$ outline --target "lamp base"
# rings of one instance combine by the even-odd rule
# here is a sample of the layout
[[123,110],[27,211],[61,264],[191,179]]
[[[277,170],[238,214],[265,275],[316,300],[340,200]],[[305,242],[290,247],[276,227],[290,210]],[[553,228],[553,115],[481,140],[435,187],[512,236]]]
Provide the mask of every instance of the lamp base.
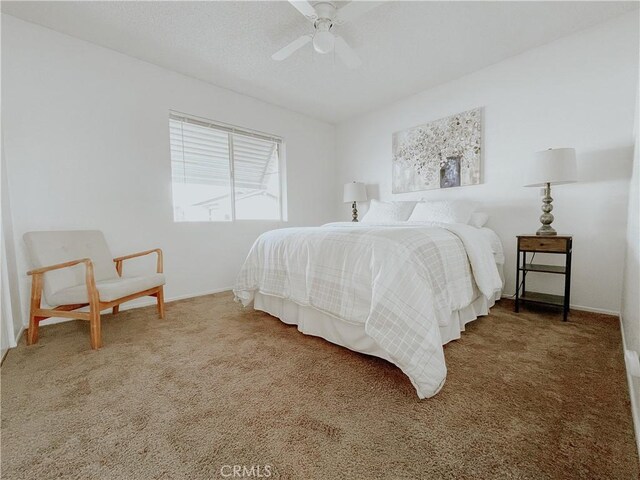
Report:
[[540,217],[540,221],[543,225],[537,230],[536,235],[543,236],[549,236],[558,235],[555,229],[551,227],[554,217],[551,213],[552,209],[553,211],[550,183],[547,183],[545,189],[545,194],[542,200],[543,203],[541,208],[543,213]]
[[352,205],[352,222],[358,222],[358,218],[357,205],[355,201],[354,201]]
[[549,225],[544,225],[538,229],[536,233],[536,235],[541,236],[553,236],[557,235],[557,233],[555,229],[554,229]]

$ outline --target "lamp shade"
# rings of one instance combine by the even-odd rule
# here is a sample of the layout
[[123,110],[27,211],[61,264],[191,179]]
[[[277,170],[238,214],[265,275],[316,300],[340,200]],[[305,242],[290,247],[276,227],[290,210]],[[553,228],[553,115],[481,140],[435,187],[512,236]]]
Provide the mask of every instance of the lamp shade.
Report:
[[355,182],[344,184],[344,190],[343,201],[346,203],[362,201],[367,201],[366,188],[365,183]]
[[575,150],[572,148],[558,148],[536,152],[528,164],[525,179],[526,182],[525,187],[537,187],[544,186],[548,183],[555,185],[577,182],[577,168]]

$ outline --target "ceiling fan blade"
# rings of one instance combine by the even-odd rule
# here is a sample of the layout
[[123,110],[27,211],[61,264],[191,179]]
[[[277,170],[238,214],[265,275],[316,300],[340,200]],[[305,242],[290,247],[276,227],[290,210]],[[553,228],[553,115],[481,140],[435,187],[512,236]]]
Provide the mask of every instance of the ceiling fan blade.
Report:
[[348,67],[352,69],[359,67],[362,63],[362,62],[356,53],[346,42],[342,37],[336,35],[335,42],[335,51],[339,57],[345,64]]
[[304,0],[289,0],[289,3],[297,9],[301,14],[309,19],[313,19],[317,17],[316,11],[312,5],[308,1]]
[[337,13],[339,21],[343,23],[352,21],[363,15],[369,11],[379,6],[385,2],[379,1],[352,1],[346,5],[338,10]]
[[296,51],[304,46],[312,40],[311,35],[303,35],[278,51],[272,55],[272,59],[277,61],[281,61],[287,58],[291,55]]

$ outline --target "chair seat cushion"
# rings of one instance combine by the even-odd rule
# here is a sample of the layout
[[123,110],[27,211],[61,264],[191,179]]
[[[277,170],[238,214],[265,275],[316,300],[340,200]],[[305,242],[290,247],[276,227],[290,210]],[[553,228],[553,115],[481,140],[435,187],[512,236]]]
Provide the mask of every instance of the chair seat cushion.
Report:
[[[140,276],[125,276],[96,282],[96,286],[99,293],[100,302],[109,302],[165,284],[165,278],[163,274],[157,273],[156,274]],[[88,295],[86,285],[80,285],[61,290],[56,292],[47,299],[47,303],[53,306],[73,304],[88,303]]]

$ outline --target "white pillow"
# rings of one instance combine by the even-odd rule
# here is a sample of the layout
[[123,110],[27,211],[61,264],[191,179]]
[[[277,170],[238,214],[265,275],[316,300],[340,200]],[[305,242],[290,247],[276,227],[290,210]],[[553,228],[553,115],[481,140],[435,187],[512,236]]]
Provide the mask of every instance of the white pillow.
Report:
[[413,201],[383,202],[373,199],[370,202],[369,209],[361,220],[362,223],[382,223],[402,221],[407,221],[417,202]]
[[450,201],[433,201],[421,202],[416,205],[408,221],[415,221],[420,222],[429,221],[447,223],[459,223],[468,224],[472,214],[477,206],[474,202],[458,200]]
[[487,222],[489,218],[488,214],[484,212],[476,212],[472,213],[469,221],[469,225],[479,228],[482,228]]

